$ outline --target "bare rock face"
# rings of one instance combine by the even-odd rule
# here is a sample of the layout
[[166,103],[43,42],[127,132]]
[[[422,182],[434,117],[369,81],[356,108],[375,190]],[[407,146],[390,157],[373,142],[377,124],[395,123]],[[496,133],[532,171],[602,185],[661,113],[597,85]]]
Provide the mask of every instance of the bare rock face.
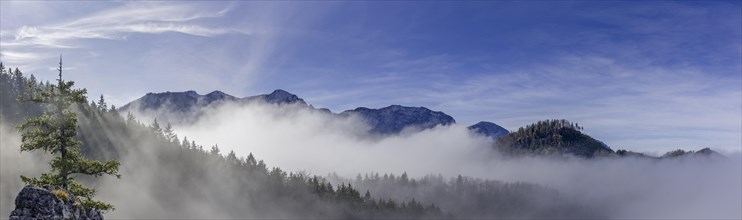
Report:
[[[28,185],[24,187],[15,199],[16,208],[10,214],[9,219],[14,220],[48,219],[53,220],[81,219],[90,220],[101,220],[104,218],[98,210],[88,208],[84,208],[75,204],[75,196],[67,191],[55,186],[51,186],[37,187]],[[54,194],[53,191],[62,195],[61,198]]]

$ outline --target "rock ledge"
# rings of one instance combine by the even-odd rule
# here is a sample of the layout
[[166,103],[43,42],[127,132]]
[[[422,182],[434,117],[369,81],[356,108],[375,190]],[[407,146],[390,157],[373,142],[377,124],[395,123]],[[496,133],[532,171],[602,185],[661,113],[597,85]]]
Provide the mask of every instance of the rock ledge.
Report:
[[[9,219],[14,220],[49,219],[64,219],[103,220],[103,217],[97,209],[84,208],[74,203],[76,197],[67,191],[55,186],[48,186],[38,187],[29,185],[24,187],[15,199],[15,209],[10,214]],[[66,193],[67,197],[64,201],[56,196],[52,191],[56,191]]]

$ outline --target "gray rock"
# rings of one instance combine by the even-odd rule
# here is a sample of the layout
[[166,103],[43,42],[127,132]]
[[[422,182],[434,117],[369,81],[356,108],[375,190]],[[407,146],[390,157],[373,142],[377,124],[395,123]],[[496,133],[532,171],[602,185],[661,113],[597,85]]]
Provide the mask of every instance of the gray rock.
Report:
[[[28,185],[24,187],[15,199],[16,208],[10,214],[9,219],[14,220],[28,220],[43,219],[60,220],[73,219],[96,220],[101,220],[104,218],[98,210],[88,208],[84,208],[75,204],[75,196],[67,191],[55,186],[51,186],[37,187]],[[50,191],[53,190],[62,190],[68,195],[66,200],[63,201]]]

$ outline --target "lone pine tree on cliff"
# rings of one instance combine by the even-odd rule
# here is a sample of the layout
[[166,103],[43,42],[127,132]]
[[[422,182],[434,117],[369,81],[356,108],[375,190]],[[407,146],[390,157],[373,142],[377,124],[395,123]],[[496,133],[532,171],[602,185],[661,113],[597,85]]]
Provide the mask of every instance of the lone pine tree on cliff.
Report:
[[55,157],[50,161],[51,171],[43,174],[38,178],[21,176],[22,181],[27,184],[39,186],[48,185],[59,186],[67,190],[77,197],[80,204],[84,207],[93,208],[104,211],[113,209],[112,205],[91,199],[95,193],[94,189],[88,188],[73,179],[77,175],[91,175],[95,177],[106,174],[115,176],[119,178],[118,170],[120,163],[114,160],[107,161],[103,163],[96,160],[85,159],[80,152],[81,142],[75,139],[77,132],[77,121],[76,114],[70,108],[73,104],[86,103],[86,89],[72,89],[74,82],[62,80],[62,60],[60,55],[59,72],[59,77],[56,85],[51,85],[47,88],[42,87],[30,97],[22,98],[22,101],[29,101],[46,104],[48,106],[45,112],[39,117],[28,119],[17,128],[22,132],[21,151],[43,150],[50,153]]

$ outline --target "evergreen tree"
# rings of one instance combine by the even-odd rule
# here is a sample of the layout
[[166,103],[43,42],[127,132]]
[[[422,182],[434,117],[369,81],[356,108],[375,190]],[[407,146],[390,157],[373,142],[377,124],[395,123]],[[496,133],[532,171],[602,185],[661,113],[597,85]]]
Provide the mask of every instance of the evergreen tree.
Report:
[[183,147],[187,149],[190,149],[191,147],[189,140],[188,141],[187,137],[184,137],[184,138],[181,144],[182,146]]
[[170,123],[167,123],[163,131],[164,135],[166,139],[167,140],[171,142],[180,143],[174,140],[178,139],[177,138],[176,134],[175,134],[173,129]]
[[108,110],[107,107],[107,105],[104,99],[104,97],[105,96],[101,95],[99,100],[98,103],[98,107],[100,111],[105,112]]
[[215,145],[211,147],[210,153],[213,155],[218,155],[220,154],[220,150],[218,146],[219,145]]
[[72,89],[74,82],[62,80],[62,61],[60,56],[59,77],[57,84],[45,89],[39,88],[34,96],[26,97],[21,100],[51,105],[41,116],[27,120],[17,128],[22,134],[21,151],[43,150],[56,156],[51,161],[51,172],[41,174],[41,178],[21,176],[22,181],[27,184],[40,186],[45,185],[53,185],[60,186],[78,197],[80,203],[83,207],[94,208],[105,211],[113,209],[112,205],[92,200],[96,190],[87,187],[75,181],[73,175],[79,174],[90,175],[97,177],[105,174],[120,177],[118,170],[120,163],[114,160],[103,162],[85,159],[80,151],[81,142],[75,139],[77,132],[77,121],[76,114],[69,108],[74,104],[86,104],[85,89]]
[[163,131],[156,118],[155,118],[151,126],[149,127],[158,135],[163,135]]
[[136,121],[136,120],[132,113],[130,112],[127,113],[126,121],[127,125],[133,125]]

